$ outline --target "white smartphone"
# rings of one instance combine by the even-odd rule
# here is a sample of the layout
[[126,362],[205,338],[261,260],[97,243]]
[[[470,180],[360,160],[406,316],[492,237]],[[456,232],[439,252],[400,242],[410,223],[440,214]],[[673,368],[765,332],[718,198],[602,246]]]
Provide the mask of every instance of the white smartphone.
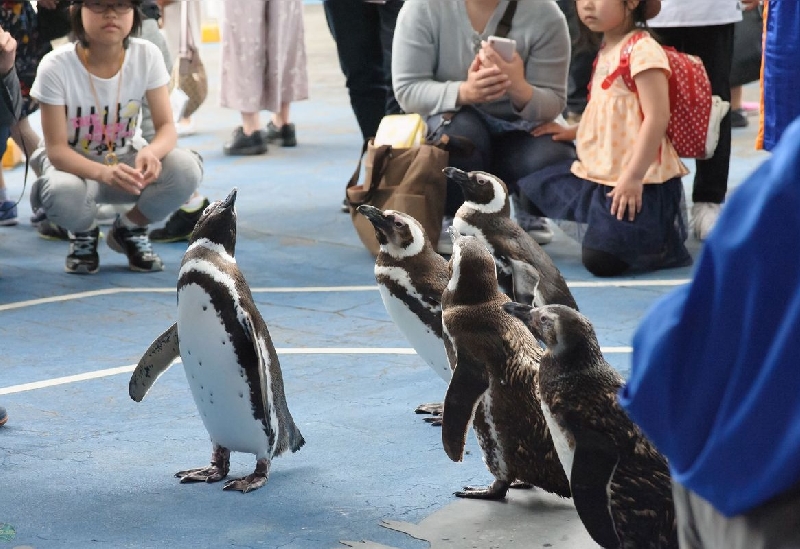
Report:
[[510,62],[513,58],[514,53],[516,49],[516,41],[512,39],[500,37],[492,35],[488,37],[488,42],[506,62]]

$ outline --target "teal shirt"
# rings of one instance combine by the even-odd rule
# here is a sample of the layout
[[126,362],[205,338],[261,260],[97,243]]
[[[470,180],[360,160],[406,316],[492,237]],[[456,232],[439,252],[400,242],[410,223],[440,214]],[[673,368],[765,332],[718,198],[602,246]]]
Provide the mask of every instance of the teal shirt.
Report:
[[[393,88],[398,102],[405,112],[426,116],[459,109],[456,105],[459,85],[466,79],[468,69],[480,47],[481,42],[493,34],[508,4],[508,0],[500,0],[483,33],[474,31],[468,16],[464,0],[406,0],[398,16],[394,35],[392,64]],[[516,48],[524,63],[526,79],[534,88],[532,99],[520,110],[515,109],[508,96],[497,101],[476,106],[486,114],[504,120],[523,120],[535,124],[555,119],[565,109],[570,49],[570,40],[565,17],[554,0],[520,0],[508,36],[516,41]]]

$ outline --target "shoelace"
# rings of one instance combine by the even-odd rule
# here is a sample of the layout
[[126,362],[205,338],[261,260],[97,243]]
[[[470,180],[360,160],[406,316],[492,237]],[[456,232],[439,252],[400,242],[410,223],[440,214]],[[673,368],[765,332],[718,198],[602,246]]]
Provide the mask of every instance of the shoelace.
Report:
[[71,241],[73,255],[78,256],[93,255],[96,240],[92,236],[76,235]]
[[129,230],[129,235],[126,239],[133,243],[137,251],[144,256],[152,256],[153,254],[152,245],[146,233],[146,229],[138,229],[134,231]]

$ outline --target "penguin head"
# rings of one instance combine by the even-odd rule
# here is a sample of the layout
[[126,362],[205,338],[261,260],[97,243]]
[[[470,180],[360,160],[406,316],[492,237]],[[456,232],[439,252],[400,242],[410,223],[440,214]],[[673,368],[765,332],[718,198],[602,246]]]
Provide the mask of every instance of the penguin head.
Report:
[[206,207],[196,224],[190,237],[190,244],[201,239],[206,239],[222,246],[229,254],[234,255],[236,239],[236,221],[235,202],[238,188],[234,188],[224,200],[213,202]]
[[492,214],[497,213],[503,213],[507,216],[511,214],[507,188],[504,182],[498,177],[486,172],[480,171],[465,172],[457,168],[448,167],[443,170],[446,177],[459,185],[465,198],[465,206],[482,213]]
[[474,235],[461,235],[455,227],[451,226],[448,230],[453,242],[453,252],[448,263],[449,279],[447,290],[452,294],[456,296],[455,301],[462,303],[475,303],[482,302],[498,292],[498,286],[496,269],[493,257],[486,247]]
[[588,342],[590,345],[599,347],[593,327],[586,317],[571,307],[560,305],[551,305],[535,308],[528,305],[512,302],[504,304],[505,311],[523,321],[537,340],[546,346],[549,352],[557,355],[569,349],[578,341]]
[[415,255],[421,251],[429,241],[423,228],[417,220],[408,214],[392,210],[382,210],[373,206],[364,204],[358,207],[357,211],[363,215],[371,222],[375,229],[377,239],[383,251],[396,258],[408,257]]

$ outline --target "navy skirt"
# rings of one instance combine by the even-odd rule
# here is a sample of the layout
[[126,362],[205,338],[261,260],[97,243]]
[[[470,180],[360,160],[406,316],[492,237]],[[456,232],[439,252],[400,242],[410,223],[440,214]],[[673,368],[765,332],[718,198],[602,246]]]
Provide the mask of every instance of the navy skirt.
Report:
[[692,259],[684,244],[688,235],[683,186],[679,177],[660,184],[646,184],[643,191],[642,210],[633,221],[619,220],[610,213],[612,198],[605,196],[613,188],[574,176],[570,170],[573,161],[565,161],[537,171],[518,181],[519,188],[539,209],[545,216],[552,219],[571,237],[582,243],[583,247],[607,253],[630,265],[630,271],[645,271],[691,265]]

